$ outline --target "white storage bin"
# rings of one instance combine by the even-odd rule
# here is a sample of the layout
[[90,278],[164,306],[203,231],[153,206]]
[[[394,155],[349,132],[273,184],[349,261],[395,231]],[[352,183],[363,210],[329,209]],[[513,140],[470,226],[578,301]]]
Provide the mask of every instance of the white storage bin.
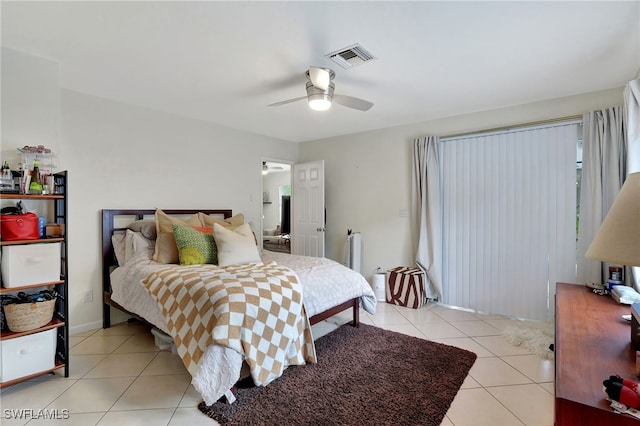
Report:
[[46,331],[11,339],[4,340],[0,341],[0,349],[1,355],[0,362],[1,366],[0,371],[0,381],[5,382],[22,377],[52,369],[55,365],[56,333],[56,329],[52,329]]
[[61,261],[61,246],[59,242],[54,243],[31,244],[21,245],[3,246],[1,263],[2,285],[7,288],[56,281],[60,279]]
[[381,272],[373,273],[373,286],[374,292],[376,296],[377,301],[385,302],[385,291],[386,274]]

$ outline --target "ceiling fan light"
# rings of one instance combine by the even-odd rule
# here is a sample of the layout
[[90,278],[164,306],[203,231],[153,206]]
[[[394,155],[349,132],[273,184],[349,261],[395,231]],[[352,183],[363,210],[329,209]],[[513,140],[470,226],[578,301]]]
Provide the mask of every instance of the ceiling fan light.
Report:
[[311,109],[317,111],[323,111],[327,110],[331,107],[332,99],[335,85],[331,82],[326,90],[322,90],[314,86],[312,82],[308,80],[306,87],[308,104]]
[[316,98],[309,98],[308,104],[311,109],[317,111],[323,111],[328,110],[331,106],[331,102],[328,98],[324,97],[318,97]]

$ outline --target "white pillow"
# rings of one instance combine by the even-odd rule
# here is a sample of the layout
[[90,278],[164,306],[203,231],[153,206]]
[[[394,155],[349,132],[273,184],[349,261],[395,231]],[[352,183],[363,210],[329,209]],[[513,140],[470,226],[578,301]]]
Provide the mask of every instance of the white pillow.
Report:
[[120,267],[124,265],[126,261],[126,252],[125,237],[125,233],[119,232],[121,233],[114,233],[111,238],[112,244],[117,262]]
[[154,254],[149,252],[155,250],[155,241],[144,237],[141,232],[137,232],[127,229],[125,239],[125,263],[129,262],[134,256],[145,252],[145,258],[151,255],[150,260]]
[[243,224],[234,230],[230,230],[216,223],[213,224],[214,232],[214,238],[217,246],[218,256],[218,265],[223,266],[250,263],[262,262],[255,241],[254,235],[249,224]]

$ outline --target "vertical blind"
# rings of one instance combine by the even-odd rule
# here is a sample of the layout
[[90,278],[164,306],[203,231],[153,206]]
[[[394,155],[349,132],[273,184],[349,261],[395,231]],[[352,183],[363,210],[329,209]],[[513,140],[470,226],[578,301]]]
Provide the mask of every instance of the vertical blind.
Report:
[[523,318],[546,319],[553,315],[553,298],[556,282],[576,282],[576,152],[579,120],[554,124],[442,140],[441,159],[443,213],[443,303],[485,312]]

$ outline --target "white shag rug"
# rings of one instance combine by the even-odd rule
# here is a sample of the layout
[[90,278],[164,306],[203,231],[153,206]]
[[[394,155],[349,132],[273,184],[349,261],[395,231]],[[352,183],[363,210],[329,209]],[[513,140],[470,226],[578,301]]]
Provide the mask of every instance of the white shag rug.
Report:
[[509,343],[515,346],[522,346],[544,359],[554,359],[554,352],[550,349],[550,345],[554,343],[554,324],[551,322],[541,322],[539,323],[533,323],[520,326],[513,326],[505,328],[502,334]]

